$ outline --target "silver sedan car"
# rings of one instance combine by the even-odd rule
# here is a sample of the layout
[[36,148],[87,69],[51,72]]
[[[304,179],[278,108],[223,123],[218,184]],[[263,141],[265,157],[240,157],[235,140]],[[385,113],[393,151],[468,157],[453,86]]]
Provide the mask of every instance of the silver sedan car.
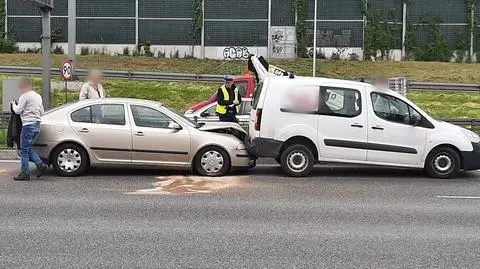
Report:
[[155,167],[169,169],[191,170],[205,176],[222,176],[236,168],[249,168],[255,166],[255,160],[246,151],[243,142],[247,134],[237,123],[226,123],[198,124],[157,102],[131,99],[113,99],[86,100],[62,106],[47,112],[42,118],[40,135],[34,145],[35,149],[43,160],[52,165],[58,174],[64,176],[80,176],[91,166],[114,166]]

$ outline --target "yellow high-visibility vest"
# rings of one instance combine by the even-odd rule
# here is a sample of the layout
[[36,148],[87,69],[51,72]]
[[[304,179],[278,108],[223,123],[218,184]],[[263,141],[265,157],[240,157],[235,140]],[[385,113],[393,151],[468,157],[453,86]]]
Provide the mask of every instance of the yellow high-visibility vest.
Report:
[[[217,113],[223,115],[227,113],[227,106],[225,105],[221,105],[217,103],[216,110]],[[221,88],[224,97],[224,101],[229,101],[229,94],[227,89],[224,84]],[[234,91],[235,95],[235,99],[233,100],[238,101],[239,99],[238,95],[238,91],[236,88]],[[240,107],[236,106],[236,112],[239,113],[239,108]]]

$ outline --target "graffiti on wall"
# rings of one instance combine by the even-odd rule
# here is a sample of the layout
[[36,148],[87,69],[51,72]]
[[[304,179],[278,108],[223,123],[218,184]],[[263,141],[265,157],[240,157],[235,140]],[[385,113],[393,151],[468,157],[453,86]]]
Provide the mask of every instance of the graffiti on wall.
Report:
[[277,58],[286,58],[293,57],[295,52],[295,42],[296,38],[295,33],[295,27],[283,26],[275,26],[271,28],[271,34],[270,38],[271,42],[271,51],[272,57]]
[[224,59],[230,59],[235,60],[248,59],[250,54],[249,50],[245,47],[225,47],[223,51],[223,55]]

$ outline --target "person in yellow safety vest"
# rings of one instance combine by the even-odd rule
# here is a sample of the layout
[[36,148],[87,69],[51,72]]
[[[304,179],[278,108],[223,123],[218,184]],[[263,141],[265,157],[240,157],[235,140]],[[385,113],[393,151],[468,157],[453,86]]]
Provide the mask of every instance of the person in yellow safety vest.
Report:
[[237,88],[233,83],[233,76],[225,76],[224,78],[225,84],[217,90],[217,100],[216,113],[218,114],[220,121],[225,122],[238,122],[236,116],[239,112],[239,106],[242,101]]

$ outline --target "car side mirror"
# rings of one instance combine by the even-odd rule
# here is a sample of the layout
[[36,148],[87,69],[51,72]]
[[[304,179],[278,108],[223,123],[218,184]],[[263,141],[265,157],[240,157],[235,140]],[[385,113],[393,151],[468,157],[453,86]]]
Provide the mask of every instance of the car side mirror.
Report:
[[202,117],[207,117],[211,115],[206,111],[203,112],[199,115]]
[[410,124],[416,127],[417,126],[419,126],[422,120],[422,117],[417,115],[412,115]]
[[177,130],[181,130],[182,128],[178,123],[171,121],[168,126],[169,129]]

